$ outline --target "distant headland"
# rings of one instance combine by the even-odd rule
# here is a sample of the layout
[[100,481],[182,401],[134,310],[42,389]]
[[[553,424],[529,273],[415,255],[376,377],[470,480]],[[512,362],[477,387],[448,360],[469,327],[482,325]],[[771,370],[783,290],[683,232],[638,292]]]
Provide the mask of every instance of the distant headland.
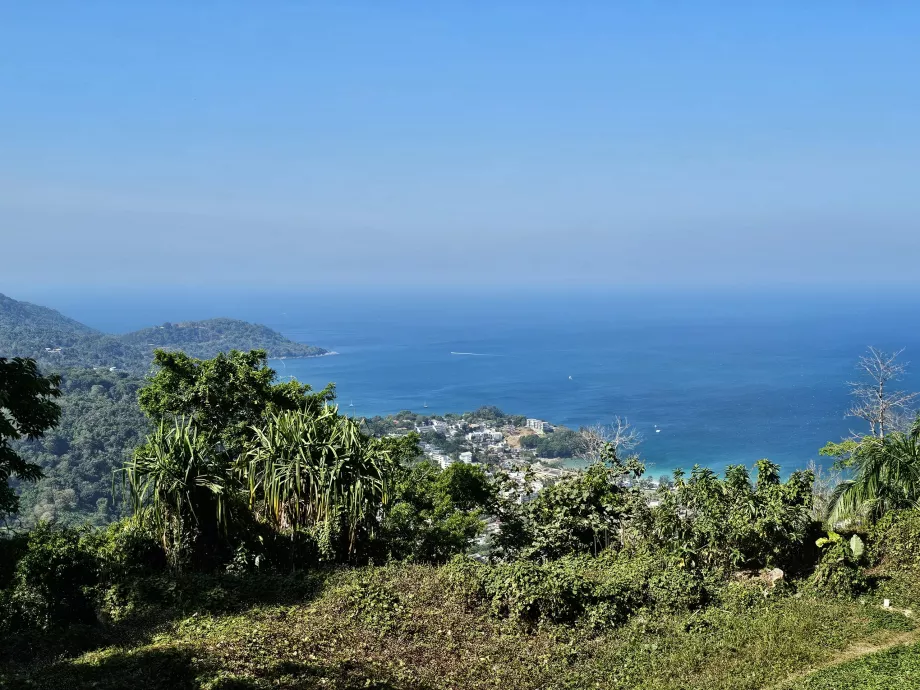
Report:
[[292,341],[266,326],[228,318],[219,318],[163,324],[120,335],[101,332],[49,308],[15,300],[0,293],[0,356],[33,358],[43,367],[57,369],[72,367],[100,367],[137,372],[147,370],[155,349],[179,349],[196,358],[211,358],[218,353],[234,349],[246,351],[256,349],[265,350],[270,359],[305,358],[337,354],[324,348]]

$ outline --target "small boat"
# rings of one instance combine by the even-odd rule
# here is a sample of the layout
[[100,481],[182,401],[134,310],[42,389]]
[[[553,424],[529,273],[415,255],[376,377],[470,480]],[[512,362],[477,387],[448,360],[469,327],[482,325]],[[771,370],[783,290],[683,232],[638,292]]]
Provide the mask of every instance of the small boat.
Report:
[[657,427],[657,423],[656,425],[654,425],[656,434],[657,433],[660,433],[661,431],[662,430]]
[[570,374],[568,377],[569,380],[572,380],[573,377]]

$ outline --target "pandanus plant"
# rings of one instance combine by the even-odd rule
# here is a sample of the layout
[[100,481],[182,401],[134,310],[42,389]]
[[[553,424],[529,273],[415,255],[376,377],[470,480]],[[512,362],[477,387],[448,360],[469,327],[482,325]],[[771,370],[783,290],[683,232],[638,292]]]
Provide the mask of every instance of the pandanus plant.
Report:
[[390,459],[374,440],[362,434],[356,421],[338,414],[336,406],[327,406],[317,414],[296,410],[272,414],[264,428],[253,427],[254,439],[239,472],[248,480],[250,508],[262,519],[282,530],[300,527],[318,527],[332,532],[345,527],[348,552],[352,553],[361,530],[373,528],[387,499],[387,478],[390,473]]
[[172,423],[161,423],[122,470],[122,489],[127,491],[135,513],[144,512],[150,516],[168,554],[174,560],[184,540],[194,533],[205,549],[213,547],[228,522],[229,506],[240,485],[231,461],[218,443],[196,428],[190,420],[179,419]]

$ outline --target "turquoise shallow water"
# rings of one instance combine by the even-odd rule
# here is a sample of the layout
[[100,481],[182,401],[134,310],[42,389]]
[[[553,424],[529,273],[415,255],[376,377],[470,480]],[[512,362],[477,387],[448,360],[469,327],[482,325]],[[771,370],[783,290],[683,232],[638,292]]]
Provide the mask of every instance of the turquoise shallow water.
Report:
[[825,441],[845,435],[858,421],[843,418],[849,402],[846,382],[856,377],[854,362],[869,344],[890,349],[905,347],[919,362],[904,387],[920,390],[920,297],[902,294],[892,303],[871,298],[789,291],[747,294],[667,292],[495,293],[355,292],[157,295],[79,298],[53,305],[100,328],[115,331],[171,320],[225,315],[262,322],[295,339],[336,350],[339,356],[272,362],[279,373],[318,386],[335,381],[343,407],[353,402],[358,415],[385,414],[407,409],[457,413],[491,403],[510,413],[524,414],[575,427],[626,415],[646,436],[641,449],[655,474],[698,463],[720,469],[730,462],[751,463],[764,456],[780,463],[786,471],[805,465]]

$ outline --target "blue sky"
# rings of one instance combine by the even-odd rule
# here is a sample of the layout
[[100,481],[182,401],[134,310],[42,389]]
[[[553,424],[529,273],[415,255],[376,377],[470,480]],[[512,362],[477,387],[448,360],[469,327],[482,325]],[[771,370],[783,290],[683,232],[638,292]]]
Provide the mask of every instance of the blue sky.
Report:
[[19,2],[0,6],[0,242],[4,255],[0,292],[44,285],[414,285],[747,284],[917,281],[920,212],[920,6],[915,3],[813,2],[630,3],[600,2],[171,2]]

